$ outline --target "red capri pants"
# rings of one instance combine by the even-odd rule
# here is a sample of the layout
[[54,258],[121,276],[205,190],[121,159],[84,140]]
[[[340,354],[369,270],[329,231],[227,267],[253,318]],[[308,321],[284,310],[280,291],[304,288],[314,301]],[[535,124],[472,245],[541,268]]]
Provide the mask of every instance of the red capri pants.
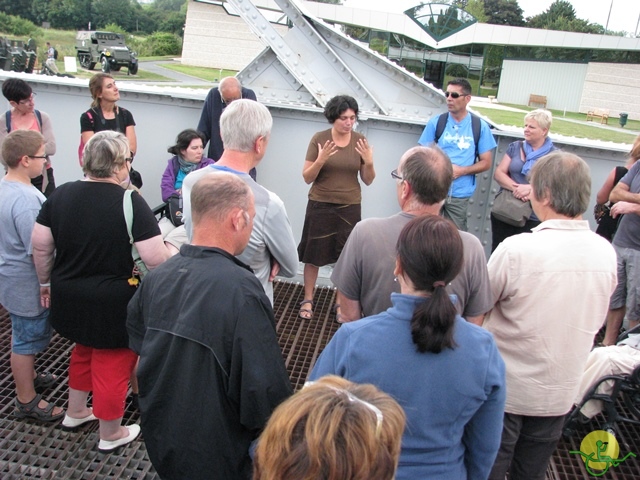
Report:
[[137,354],[128,348],[112,349],[96,349],[78,344],[76,344],[71,355],[69,370],[69,387],[81,391],[93,391],[93,397],[92,407],[94,415],[101,420],[110,421],[123,417],[129,380],[137,360]]

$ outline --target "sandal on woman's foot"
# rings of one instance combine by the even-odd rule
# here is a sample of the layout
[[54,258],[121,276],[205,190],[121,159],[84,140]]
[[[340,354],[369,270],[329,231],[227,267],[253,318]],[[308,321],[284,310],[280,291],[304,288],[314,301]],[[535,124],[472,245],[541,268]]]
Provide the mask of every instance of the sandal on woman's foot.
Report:
[[341,324],[345,323],[345,321],[342,316],[339,310],[341,308],[339,304],[334,304],[332,308],[332,312],[335,314],[335,318],[336,322]]
[[[299,317],[303,319],[312,319],[313,317],[313,301],[311,300],[302,300],[304,301],[300,302]],[[305,308],[304,306],[306,305],[309,304],[310,306]]]
[[50,372],[46,371],[44,372],[38,373],[34,379],[34,388],[38,390],[45,390],[49,388],[55,384],[58,380],[58,376],[55,375]]
[[22,403],[15,397],[15,403],[14,416],[19,419],[28,418],[32,418],[44,422],[50,422],[55,421],[61,418],[66,414],[64,410],[56,414],[52,413],[56,407],[52,402],[49,402],[46,407],[43,408],[39,407],[39,403],[42,399],[41,395],[37,394],[33,400],[27,403]]

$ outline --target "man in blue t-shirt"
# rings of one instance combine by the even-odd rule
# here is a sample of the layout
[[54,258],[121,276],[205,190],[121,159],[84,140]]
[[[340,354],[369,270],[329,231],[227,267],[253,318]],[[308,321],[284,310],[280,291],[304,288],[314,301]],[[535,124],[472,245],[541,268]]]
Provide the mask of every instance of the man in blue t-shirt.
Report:
[[[480,119],[480,133],[477,150],[474,139],[471,116],[467,110],[467,106],[471,99],[471,86],[467,80],[459,78],[449,81],[445,94],[447,100],[448,116],[444,130],[437,140],[438,146],[447,153],[453,165],[454,181],[441,211],[442,215],[452,220],[460,230],[467,231],[467,212],[469,199],[474,193],[476,186],[475,175],[490,169],[496,143],[487,123]],[[427,124],[418,142],[420,145],[427,146],[436,142],[436,133],[439,116],[434,116]],[[478,153],[478,161],[476,162],[476,149]]]

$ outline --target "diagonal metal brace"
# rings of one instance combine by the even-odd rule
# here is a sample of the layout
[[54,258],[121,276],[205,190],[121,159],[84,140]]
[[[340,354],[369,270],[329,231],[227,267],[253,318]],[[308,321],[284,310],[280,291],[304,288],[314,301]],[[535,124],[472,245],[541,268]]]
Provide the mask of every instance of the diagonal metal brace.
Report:
[[300,7],[290,0],[274,0],[295,26],[283,38],[262,15],[251,0],[226,0],[232,5],[254,33],[266,43],[294,77],[313,97],[320,106],[324,106],[328,100],[337,94],[344,93],[351,95],[358,101],[362,112],[387,115],[387,111],[383,105],[359,79],[349,67],[318,32],[312,24],[304,15]]

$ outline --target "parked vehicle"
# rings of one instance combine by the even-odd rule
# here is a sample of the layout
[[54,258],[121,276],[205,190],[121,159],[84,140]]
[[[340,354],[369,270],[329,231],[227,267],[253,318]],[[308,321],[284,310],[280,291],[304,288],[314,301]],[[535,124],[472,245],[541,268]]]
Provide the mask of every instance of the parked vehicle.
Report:
[[138,70],[138,60],[135,53],[130,50],[126,45],[124,36],[118,33],[101,31],[78,31],[76,38],[76,43],[77,57],[81,66],[88,70],[92,70],[98,63],[103,73],[109,73],[111,70],[118,71],[124,66],[128,69],[128,74],[135,75]]
[[34,69],[37,57],[35,40],[31,39],[26,42],[21,40],[9,39],[5,37],[0,37],[0,70],[20,72],[32,73]]

